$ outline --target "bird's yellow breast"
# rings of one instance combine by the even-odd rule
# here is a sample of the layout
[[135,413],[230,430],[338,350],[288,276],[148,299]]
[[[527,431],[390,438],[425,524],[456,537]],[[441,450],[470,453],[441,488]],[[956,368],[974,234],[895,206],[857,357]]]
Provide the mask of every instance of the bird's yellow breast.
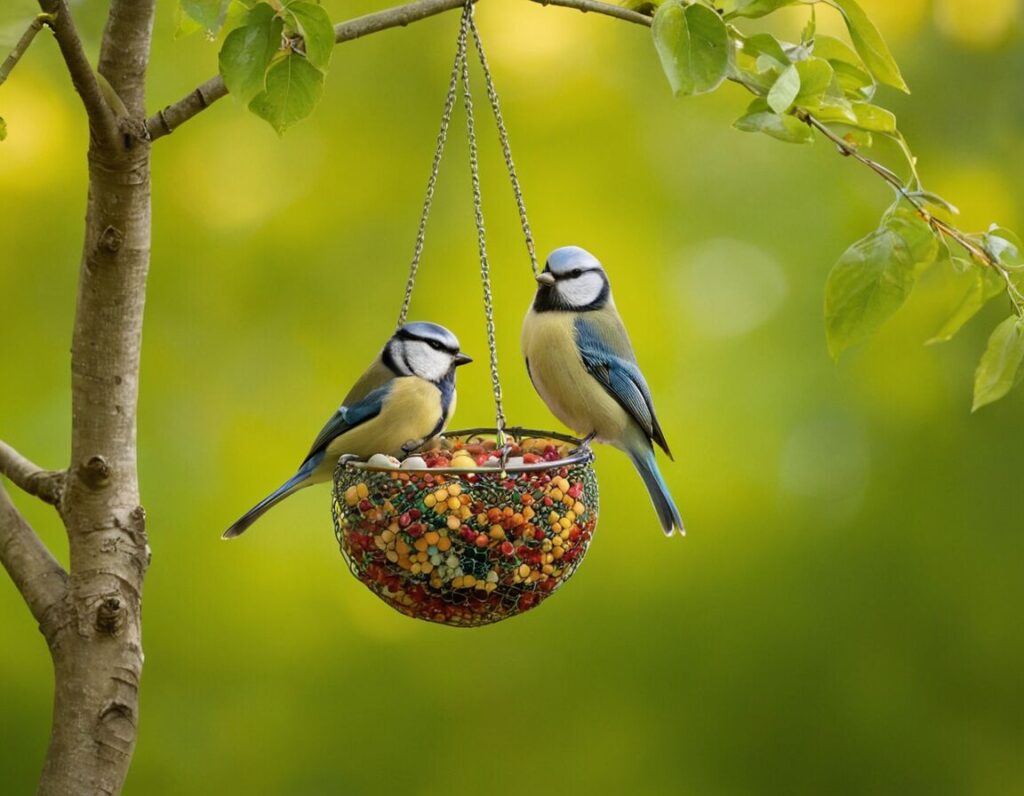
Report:
[[587,372],[577,347],[574,328],[575,313],[557,311],[537,313],[531,309],[524,322],[521,340],[522,350],[528,364],[532,380],[539,394],[558,419],[581,435],[595,433],[599,439],[610,441],[620,440],[631,423],[630,418],[615,399]]
[[[402,446],[408,442],[425,438],[434,430],[442,416],[441,392],[434,384],[419,378],[410,376],[395,379],[378,415],[334,439],[328,446],[326,460],[333,462],[341,455],[351,454],[366,458],[376,453],[383,453],[397,457],[403,454]],[[454,409],[454,395],[448,417]]]

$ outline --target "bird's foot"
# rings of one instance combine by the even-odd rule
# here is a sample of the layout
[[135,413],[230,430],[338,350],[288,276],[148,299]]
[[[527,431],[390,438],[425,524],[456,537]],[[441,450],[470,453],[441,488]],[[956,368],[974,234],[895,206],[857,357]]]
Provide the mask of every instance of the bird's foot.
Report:
[[420,448],[426,443],[426,439],[421,438],[419,439],[409,440],[402,445],[401,448],[404,454],[408,455],[414,452]]
[[597,432],[593,431],[581,440],[578,450],[589,450],[593,441],[596,437]]

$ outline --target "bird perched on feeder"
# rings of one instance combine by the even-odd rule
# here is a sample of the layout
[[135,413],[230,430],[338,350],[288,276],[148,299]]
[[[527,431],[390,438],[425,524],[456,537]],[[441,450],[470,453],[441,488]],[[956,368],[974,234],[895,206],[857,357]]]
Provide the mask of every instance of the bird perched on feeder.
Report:
[[556,417],[576,432],[613,445],[628,454],[644,482],[666,535],[684,531],[682,520],[656,464],[652,441],[672,457],[656,416],[649,388],[638,366],[627,333],[612,299],[609,280],[599,260],[580,247],[566,246],[551,252],[542,272],[537,275],[538,291],[524,321],[521,343],[531,382]]
[[473,361],[461,351],[458,340],[447,328],[429,322],[413,322],[402,325],[387,342],[381,353],[352,388],[339,408],[319,433],[306,457],[294,475],[280,487],[257,504],[224,532],[223,538],[237,537],[269,509],[296,491],[310,485],[330,480],[338,459],[345,454],[365,458],[377,453],[399,456],[416,450],[445,429],[456,405],[455,368]]

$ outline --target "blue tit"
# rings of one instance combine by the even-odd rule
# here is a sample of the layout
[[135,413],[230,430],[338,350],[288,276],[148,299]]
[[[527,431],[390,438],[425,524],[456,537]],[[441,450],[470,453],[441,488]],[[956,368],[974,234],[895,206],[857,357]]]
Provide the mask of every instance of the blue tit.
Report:
[[630,341],[612,298],[609,280],[598,259],[580,247],[568,246],[553,251],[537,278],[538,289],[523,326],[521,344],[531,380],[538,393],[558,419],[581,435],[611,444],[627,454],[642,477],[665,533],[684,532],[682,520],[657,466],[652,443],[656,443],[672,458],[657,418],[649,389],[637,363]]
[[352,388],[339,408],[316,437],[307,455],[294,475],[245,514],[223,534],[223,538],[237,537],[269,509],[285,498],[306,486],[330,480],[338,459],[345,454],[366,458],[378,452],[398,457],[417,449],[445,429],[456,405],[455,369],[473,360],[460,351],[459,341],[448,329],[432,323],[414,322],[401,326],[388,341],[381,353]]

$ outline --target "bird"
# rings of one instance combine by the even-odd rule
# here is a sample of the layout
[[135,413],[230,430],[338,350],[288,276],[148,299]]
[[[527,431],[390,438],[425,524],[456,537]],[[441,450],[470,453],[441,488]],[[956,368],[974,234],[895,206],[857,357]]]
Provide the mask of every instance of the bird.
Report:
[[523,323],[521,345],[530,379],[543,401],[560,421],[584,437],[584,445],[595,440],[613,445],[627,454],[644,482],[665,534],[685,533],[681,516],[659,471],[655,458],[654,443],[673,458],[654,409],[651,393],[637,361],[627,332],[613,301],[609,279],[600,262],[589,252],[575,245],[558,248],[549,255],[541,272],[536,275],[537,291]]
[[460,350],[459,342],[452,332],[440,325],[428,322],[411,322],[401,325],[389,339],[379,355],[353,386],[338,409],[322,428],[295,474],[231,525],[221,536],[226,539],[237,537],[268,510],[293,493],[310,485],[330,480],[338,459],[345,454],[365,458],[377,453],[400,457],[418,449],[445,429],[456,405],[455,370],[473,360]]

